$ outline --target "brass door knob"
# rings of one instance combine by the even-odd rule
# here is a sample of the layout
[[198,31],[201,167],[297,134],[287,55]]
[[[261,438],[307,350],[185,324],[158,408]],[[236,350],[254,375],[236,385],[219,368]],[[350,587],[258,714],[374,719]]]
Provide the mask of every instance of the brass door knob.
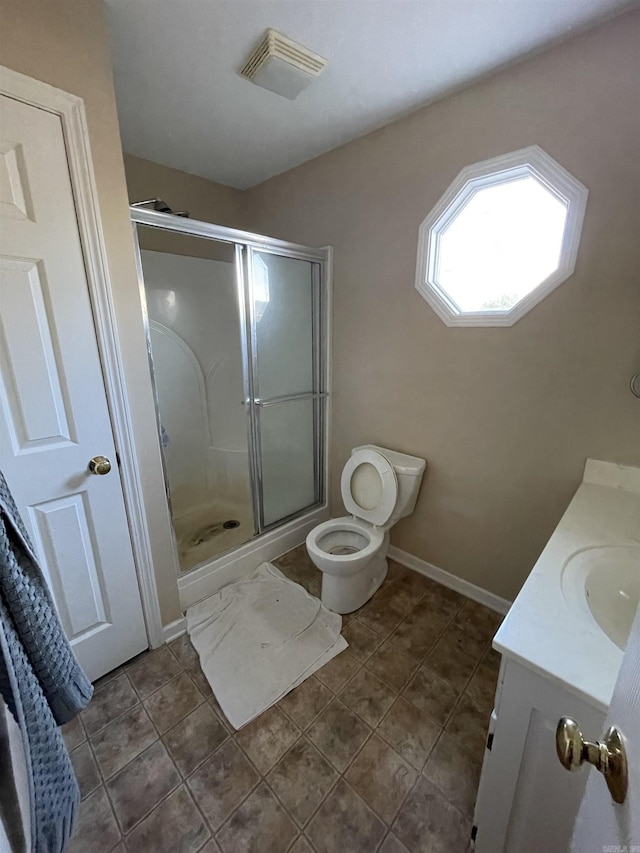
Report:
[[628,787],[628,767],[623,738],[617,727],[610,727],[605,734],[603,741],[594,743],[584,740],[578,723],[570,717],[561,717],[556,730],[556,751],[561,764],[569,771],[578,769],[585,761],[595,766],[597,770],[603,774],[612,797],[616,803],[624,803]]
[[98,475],[107,475],[111,470],[111,462],[106,456],[96,456],[91,459],[88,466],[90,473]]

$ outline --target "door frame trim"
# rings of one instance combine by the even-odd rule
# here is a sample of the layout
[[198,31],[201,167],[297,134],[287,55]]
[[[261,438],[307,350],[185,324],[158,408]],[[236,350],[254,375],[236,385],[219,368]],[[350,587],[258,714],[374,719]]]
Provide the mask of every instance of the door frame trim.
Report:
[[116,317],[90,147],[84,102],[82,98],[0,65],[0,93],[14,99],[57,115],[60,119],[64,138],[100,358],[114,439],[120,460],[120,475],[147,636],[151,648],[156,648],[165,642],[142,491],[140,472],[135,451],[134,430],[127,398],[123,360],[116,329]]

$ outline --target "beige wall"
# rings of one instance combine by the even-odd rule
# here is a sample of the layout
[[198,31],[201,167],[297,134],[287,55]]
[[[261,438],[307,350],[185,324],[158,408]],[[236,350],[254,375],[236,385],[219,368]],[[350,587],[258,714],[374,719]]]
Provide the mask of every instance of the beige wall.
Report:
[[[248,191],[247,228],[305,244],[335,246],[333,373],[334,377],[332,470],[333,513],[342,513],[338,476],[351,447],[367,441],[426,457],[429,467],[415,513],[395,527],[391,540],[400,548],[509,599],[522,584],[580,481],[586,456],[637,464],[640,460],[640,407],[629,391],[629,377],[640,368],[640,262],[638,168],[640,145],[640,14],[636,10]],[[575,274],[512,328],[447,328],[413,288],[418,225],[463,166],[537,142],[591,190]]]
[[126,382],[136,434],[137,447],[150,526],[163,620],[167,623],[179,618],[180,611],[166,518],[163,514],[163,485],[137,283],[127,197],[103,7],[99,0],[0,0],[2,31],[0,35],[0,64],[84,98],[109,270],[126,373]]
[[129,198],[131,202],[158,197],[167,202],[173,210],[187,209],[190,213],[192,219],[198,219],[229,227],[244,228],[244,193],[239,190],[147,160],[125,153],[124,162]]
[[[578,484],[585,456],[639,463],[638,405],[628,390],[628,379],[640,364],[638,280],[640,253],[637,181],[639,12],[633,12],[242,194],[135,158],[127,158],[131,196],[159,195],[175,207],[189,208],[194,216],[310,244],[335,246],[334,340],[333,509],[340,513],[339,473],[351,446],[368,440],[427,457],[430,466],[416,511],[393,530],[395,545],[509,598],[517,591]],[[534,143],[541,145],[591,189],[576,274],[511,329],[447,329],[413,288],[417,226],[463,165]],[[84,98],[109,265],[148,511],[164,623],[177,619],[179,607],[162,504],[162,485],[132,249],[125,182],[102,7],[98,0],[0,0],[0,63]]]

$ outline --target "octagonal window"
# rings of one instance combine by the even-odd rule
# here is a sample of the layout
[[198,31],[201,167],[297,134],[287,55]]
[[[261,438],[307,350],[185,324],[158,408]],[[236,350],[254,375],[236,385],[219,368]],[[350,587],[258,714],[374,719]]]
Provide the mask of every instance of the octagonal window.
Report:
[[512,325],[547,294],[570,276],[574,269],[587,194],[587,189],[536,145],[527,149],[470,166],[463,170],[420,227],[416,287],[448,325]]

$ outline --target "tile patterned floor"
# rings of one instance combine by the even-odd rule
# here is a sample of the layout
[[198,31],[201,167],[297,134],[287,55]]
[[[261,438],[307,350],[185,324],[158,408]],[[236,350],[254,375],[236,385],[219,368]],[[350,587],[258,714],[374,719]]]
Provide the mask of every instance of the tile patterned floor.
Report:
[[[185,636],[154,652],[147,652],[100,680],[90,707],[63,730],[83,794],[80,813],[68,853],[330,853],[454,853],[468,850],[472,812],[500,660],[489,644],[500,618],[493,612],[391,561],[389,576],[374,598],[356,613],[344,618],[343,632],[350,647],[239,733],[230,728],[199,668],[197,655]],[[318,595],[321,577],[301,547],[274,561],[287,575]]]

